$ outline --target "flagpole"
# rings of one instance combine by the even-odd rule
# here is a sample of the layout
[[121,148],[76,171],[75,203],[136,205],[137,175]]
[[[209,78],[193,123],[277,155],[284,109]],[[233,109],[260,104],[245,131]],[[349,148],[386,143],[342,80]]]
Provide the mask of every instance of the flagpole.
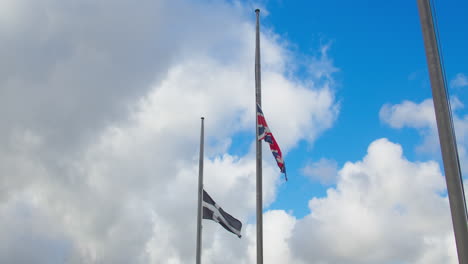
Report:
[[198,199],[197,222],[197,234],[196,257],[196,264],[201,264],[201,256],[202,234],[202,224],[201,226],[202,216],[203,182],[203,169],[204,147],[204,117],[201,117],[201,127],[200,140],[199,163],[199,168],[198,191]]
[[[257,244],[257,264],[263,264],[263,233],[262,200],[262,150],[261,141],[259,141],[258,126],[257,109],[255,104],[256,122],[256,188],[256,214]],[[255,60],[255,94],[256,104],[261,105],[261,83],[260,60],[260,42],[259,23],[259,19],[260,9],[255,9],[256,17],[256,37]]]
[[455,135],[453,128],[453,122],[450,110],[449,103],[437,42],[437,37],[434,28],[434,21],[429,0],[417,0],[424,41],[432,91],[433,96],[433,100],[444,167],[448,195],[451,212],[459,263],[462,264],[468,264],[468,222],[464,192]]

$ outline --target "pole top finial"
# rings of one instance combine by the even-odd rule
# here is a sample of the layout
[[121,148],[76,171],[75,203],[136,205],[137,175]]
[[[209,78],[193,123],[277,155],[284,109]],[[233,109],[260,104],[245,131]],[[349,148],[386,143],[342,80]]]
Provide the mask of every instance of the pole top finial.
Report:
[[202,115],[201,119],[203,120],[204,118]]
[[255,12],[258,13],[260,12],[260,9],[256,8],[258,9],[255,9]]

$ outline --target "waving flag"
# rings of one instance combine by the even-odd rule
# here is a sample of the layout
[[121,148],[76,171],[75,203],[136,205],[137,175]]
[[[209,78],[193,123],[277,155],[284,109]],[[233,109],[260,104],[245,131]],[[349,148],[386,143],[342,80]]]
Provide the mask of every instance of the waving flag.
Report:
[[203,219],[207,219],[212,220],[218,223],[222,226],[227,230],[235,234],[241,239],[241,233],[242,223],[237,219],[232,216],[223,210],[208,194],[204,189],[203,192]]
[[281,150],[280,150],[279,146],[276,141],[267,124],[264,116],[260,106],[257,103],[257,109],[258,131],[258,140],[263,140],[268,143],[269,143],[270,148],[274,157],[275,157],[277,164],[281,171],[281,172],[285,174],[285,178],[287,182],[287,176],[284,162]]

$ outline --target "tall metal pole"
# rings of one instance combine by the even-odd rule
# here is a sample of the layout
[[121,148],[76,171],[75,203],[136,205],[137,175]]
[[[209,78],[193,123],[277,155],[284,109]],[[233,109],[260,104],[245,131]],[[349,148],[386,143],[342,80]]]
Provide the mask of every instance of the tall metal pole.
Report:
[[204,147],[204,117],[201,117],[201,128],[200,141],[199,164],[199,170],[198,193],[198,199],[197,222],[197,236],[196,259],[196,264],[201,264],[201,256],[202,234],[202,227],[201,223],[202,219],[202,210],[203,188],[203,169]]
[[440,56],[437,44],[437,40],[434,28],[434,21],[429,0],[417,0],[423,35],[432,90],[434,106],[442,155],[443,159],[448,195],[451,211],[456,244],[458,255],[459,264],[468,264],[468,222],[464,192],[455,135],[453,129],[453,123],[450,110],[448,98],[446,91]]
[[[262,148],[261,141],[258,140],[259,136],[258,131],[258,124],[257,111],[255,116],[256,124],[256,214],[257,244],[257,264],[263,264],[263,233],[262,200]],[[256,104],[261,105],[261,82],[260,59],[260,42],[259,21],[259,17],[260,9],[255,9],[256,17],[256,37],[255,60],[255,94]],[[257,107],[255,106],[255,112]]]

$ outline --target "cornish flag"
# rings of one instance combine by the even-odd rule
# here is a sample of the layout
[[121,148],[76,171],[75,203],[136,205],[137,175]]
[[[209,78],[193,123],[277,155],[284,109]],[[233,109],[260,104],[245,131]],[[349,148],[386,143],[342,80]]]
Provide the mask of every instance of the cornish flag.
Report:
[[208,194],[204,189],[203,191],[203,219],[209,219],[214,221],[218,223],[223,226],[227,230],[235,234],[241,239],[241,233],[242,223],[238,220],[226,212],[218,205],[214,201]]
[[283,158],[282,153],[277,142],[274,137],[269,128],[260,106],[257,103],[258,136],[259,134],[258,141],[263,140],[268,143],[269,143],[270,148],[274,157],[275,157],[277,164],[281,171],[281,172],[285,174],[285,178],[287,182],[287,176],[284,162]]

